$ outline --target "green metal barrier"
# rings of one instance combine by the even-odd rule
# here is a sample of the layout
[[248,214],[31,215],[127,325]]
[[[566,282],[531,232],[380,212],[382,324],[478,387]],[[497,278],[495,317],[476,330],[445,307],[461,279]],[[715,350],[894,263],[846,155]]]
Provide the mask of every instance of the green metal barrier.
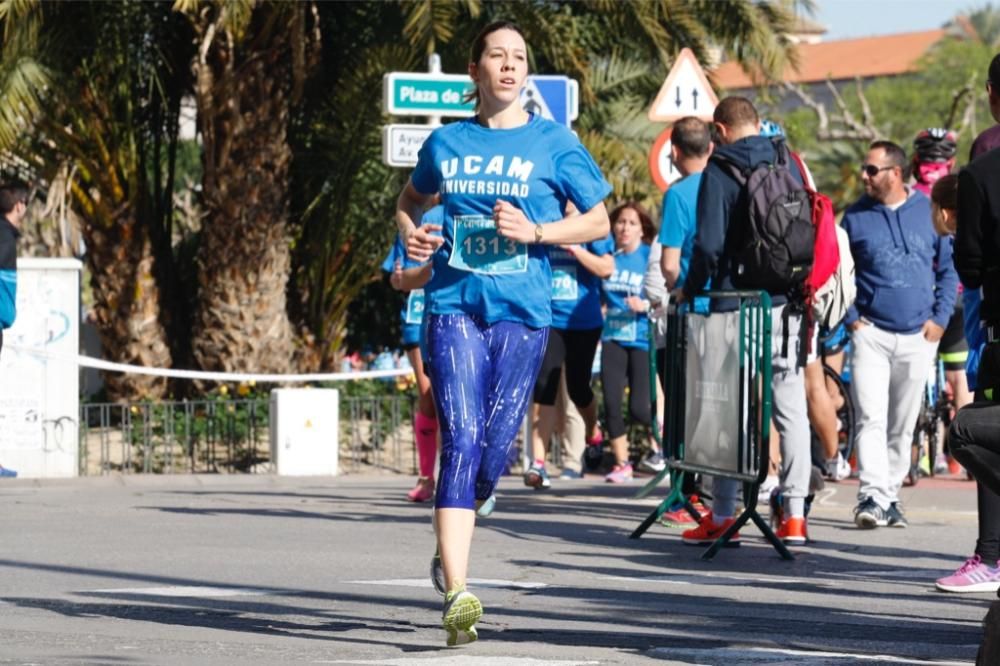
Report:
[[737,412],[736,455],[729,461],[711,460],[712,454],[705,442],[687,441],[687,400],[694,397],[687,394],[688,330],[687,317],[706,317],[702,315],[673,311],[668,316],[666,360],[666,374],[663,446],[671,476],[671,492],[631,535],[637,539],[671,506],[682,502],[695,519],[700,517],[680,490],[683,473],[702,473],[743,482],[744,509],[729,528],[701,556],[710,560],[743,525],[752,520],[784,559],[795,559],[757,511],[758,488],[768,472],[771,405],[771,301],[767,292],[749,291],[715,291],[705,294],[710,300],[737,299],[739,324],[736,334],[738,361],[736,368]]

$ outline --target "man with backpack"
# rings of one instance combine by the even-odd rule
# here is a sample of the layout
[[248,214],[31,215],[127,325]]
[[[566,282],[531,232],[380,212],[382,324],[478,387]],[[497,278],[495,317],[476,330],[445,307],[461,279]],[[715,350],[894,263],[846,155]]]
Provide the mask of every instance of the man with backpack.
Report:
[[849,237],[856,270],[857,297],[846,318],[854,346],[852,386],[859,417],[856,444],[860,483],[854,521],[859,528],[907,527],[907,521],[897,495],[910,468],[912,436],[925,385],[937,347],[956,303],[958,280],[953,263],[951,238],[938,236],[933,227],[929,200],[921,193],[905,186],[907,159],[902,148],[888,140],[872,142],[861,168],[865,194],[846,211],[841,224]]
[[[805,350],[804,284],[812,268],[815,234],[812,221],[812,206],[801,175],[782,139],[760,136],[760,119],[751,101],[741,97],[729,97],[721,101],[714,111],[714,124],[720,143],[704,170],[698,196],[696,237],[686,282],[674,295],[682,302],[691,300],[711,283],[711,289],[756,289],[768,291],[772,299],[772,394],[774,422],[780,437],[782,460],[778,537],[791,546],[806,542],[805,499],[809,493],[811,463],[810,438],[804,383]],[[715,540],[733,523],[739,483],[717,478],[713,484],[713,508],[694,529],[681,535],[686,544],[705,544]],[[712,311],[735,310],[736,302],[714,301]],[[738,542],[738,534],[729,543]]]

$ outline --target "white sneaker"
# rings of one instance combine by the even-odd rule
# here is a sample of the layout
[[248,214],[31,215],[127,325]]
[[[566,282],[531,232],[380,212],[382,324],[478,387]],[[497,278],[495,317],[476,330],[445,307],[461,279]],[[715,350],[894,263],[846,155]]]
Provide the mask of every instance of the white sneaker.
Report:
[[780,486],[780,480],[778,476],[774,475],[768,475],[760,486],[758,496],[758,502],[768,502],[772,491],[772,490]]
[[835,481],[841,481],[850,477],[852,469],[850,465],[839,451],[837,457],[826,461],[826,474],[829,479]]

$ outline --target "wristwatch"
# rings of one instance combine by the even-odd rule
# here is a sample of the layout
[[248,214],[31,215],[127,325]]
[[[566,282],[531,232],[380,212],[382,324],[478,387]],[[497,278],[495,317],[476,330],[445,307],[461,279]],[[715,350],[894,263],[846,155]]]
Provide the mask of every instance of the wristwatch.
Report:
[[534,242],[537,244],[541,243],[543,239],[543,228],[541,224],[535,224],[534,233]]

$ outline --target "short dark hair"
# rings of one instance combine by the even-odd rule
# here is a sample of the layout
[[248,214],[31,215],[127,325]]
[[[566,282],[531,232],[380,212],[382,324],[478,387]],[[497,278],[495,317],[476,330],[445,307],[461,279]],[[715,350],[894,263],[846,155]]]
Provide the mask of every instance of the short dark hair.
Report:
[[672,145],[676,146],[681,153],[688,157],[702,157],[708,152],[711,141],[711,137],[709,129],[705,122],[693,116],[687,116],[677,121],[673,127],[670,138]]
[[759,120],[759,116],[752,102],[747,98],[736,96],[731,96],[723,99],[714,110],[713,121],[729,127],[739,127],[756,124]]
[[871,143],[868,150],[883,149],[892,166],[897,166],[901,168],[905,178],[908,164],[906,154],[902,147],[892,141],[884,140],[879,140]]
[[12,180],[0,185],[0,215],[5,215],[11,212],[18,203],[22,203],[27,204],[29,200],[30,190],[27,184],[19,180]]
[[1000,95],[1000,53],[994,56],[988,68],[988,72],[987,74],[989,83],[994,90],[996,95]]
[[940,208],[948,210],[957,210],[958,206],[958,175],[952,173],[940,177],[933,185],[931,189],[931,201]]
[[630,200],[622,203],[614,208],[609,217],[612,225],[617,221],[623,211],[630,208],[636,212],[640,219],[642,231],[642,241],[648,244],[651,243],[656,239],[657,233],[657,229],[651,217],[640,203]]

